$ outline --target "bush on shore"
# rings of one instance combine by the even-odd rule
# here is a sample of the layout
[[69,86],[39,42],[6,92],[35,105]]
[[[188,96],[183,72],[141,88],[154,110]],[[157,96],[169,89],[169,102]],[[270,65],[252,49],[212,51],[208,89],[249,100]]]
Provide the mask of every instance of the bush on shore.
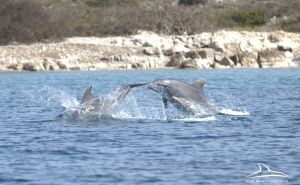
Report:
[[41,3],[34,0],[0,0],[0,44],[7,44],[13,41],[24,42],[31,42],[40,41],[44,39],[56,39],[62,37],[65,28],[63,27],[64,23],[64,20],[60,18],[55,20],[53,16],[48,12],[44,8]]
[[[206,0],[178,0],[178,5],[174,4],[174,0],[75,0],[0,0],[0,45],[8,44],[14,41],[26,43],[41,41],[48,39],[57,39],[74,36],[98,36],[134,34],[139,30],[147,30],[165,34],[183,34],[181,33],[193,34],[205,31],[215,31],[221,29],[273,30],[274,26],[278,29],[294,32],[300,32],[300,2],[286,3],[268,3],[243,1],[232,4],[216,4]],[[270,19],[277,18],[275,22]]]
[[191,5],[200,4],[204,5],[208,3],[208,0],[179,0],[179,4],[187,5]]

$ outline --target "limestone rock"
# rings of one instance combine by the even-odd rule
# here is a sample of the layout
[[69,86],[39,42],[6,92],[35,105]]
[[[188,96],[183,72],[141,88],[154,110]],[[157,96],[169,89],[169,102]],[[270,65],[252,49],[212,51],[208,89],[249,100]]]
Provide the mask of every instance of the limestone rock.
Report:
[[163,55],[162,49],[159,47],[147,47],[143,49],[143,53],[150,56],[152,55],[156,55],[162,57]]
[[213,60],[215,55],[215,51],[214,50],[209,48],[204,48],[206,49],[202,49],[198,51],[198,53],[202,59],[208,59]]
[[46,71],[55,71],[60,69],[60,67],[55,62],[48,60],[44,60],[43,65],[43,66]]
[[153,47],[153,45],[151,43],[147,42],[145,42],[145,44],[144,42],[142,46],[145,47]]
[[9,69],[11,69],[19,71],[23,69],[23,64],[21,63],[14,63],[16,64],[12,64],[7,67]]
[[278,45],[277,48],[279,51],[287,51],[291,52],[294,50],[290,47],[282,45]]
[[284,61],[285,61],[283,54],[283,53],[277,50],[273,49],[274,50],[265,50],[258,53],[257,62],[260,68],[278,67],[284,67],[285,65]]
[[108,57],[101,57],[100,60],[103,61],[108,62],[112,60]]
[[214,61],[218,63],[222,61],[221,60],[225,57],[223,55],[219,53],[215,53],[214,57]]
[[1,65],[0,65],[0,71],[7,71],[9,69],[11,69],[5,66]]
[[249,67],[258,68],[259,66],[257,62],[257,55],[256,53],[252,53],[244,52],[238,55],[239,56],[239,60],[242,67]]
[[134,63],[136,64],[132,64],[132,68],[135,69],[146,69],[149,67],[144,63]]
[[282,41],[278,43],[277,49],[280,51],[288,51],[292,52],[293,50],[293,48],[295,44],[293,42],[285,40],[286,41]]
[[188,67],[204,69],[214,67],[218,68],[237,67],[270,67],[300,67],[300,33],[289,33],[281,31],[271,32],[227,31],[223,30],[212,33],[204,33],[193,35],[186,34],[174,36],[162,35],[146,31],[139,31],[137,35],[100,38],[92,37],[79,37],[67,38],[63,41],[59,43],[43,43],[24,45],[19,44],[6,46],[0,46],[0,65],[5,67],[0,70],[32,70],[37,71],[48,70],[72,69],[81,70],[130,69],[130,64],[132,69],[142,69],[166,67],[168,66],[180,68],[181,67]]
[[171,48],[171,52],[172,54],[177,53],[185,53],[190,51],[190,49],[181,44],[180,44],[177,42],[175,42],[173,47]]
[[183,64],[182,63],[185,59],[185,57],[180,53],[174,53],[171,57],[170,63],[169,61],[167,64],[167,66],[172,67],[179,67]]
[[222,65],[218,63],[214,63],[213,68],[218,69],[223,69],[232,68],[230,66]]
[[223,57],[225,58],[221,58],[223,59],[219,61],[216,61],[217,64],[224,66],[228,66],[232,68],[234,67],[234,63],[230,58],[226,57]]
[[107,63],[101,62],[99,62],[95,64],[94,67],[95,69],[100,70],[107,69],[108,67]]
[[123,62],[124,60],[124,56],[122,55],[117,55],[113,56],[113,59],[111,60],[118,62]]
[[300,56],[298,57],[293,58],[292,63],[293,61],[293,67],[300,67]]
[[198,68],[198,66],[195,60],[191,59],[187,60],[182,61],[182,63],[180,67],[181,68],[194,68],[194,69]]
[[276,34],[271,34],[268,36],[268,40],[273,43],[278,42],[279,42],[279,39]]
[[291,58],[291,60],[294,56],[294,54],[293,53],[289,51],[285,51],[284,54],[285,57],[287,58]]
[[82,66],[78,65],[76,66],[72,66],[68,69],[73,70],[77,71],[76,70],[78,71],[83,69]]
[[69,70],[70,66],[70,64],[68,60],[66,59],[61,59],[57,61],[57,63],[60,69],[65,70]]
[[249,53],[253,52],[253,50],[251,46],[250,48],[248,41],[243,41],[239,43],[239,47],[240,51],[245,53],[245,52]]
[[200,69],[207,69],[211,68],[211,67],[214,63],[214,61],[210,59],[195,59],[196,65],[197,63],[197,68]]
[[234,63],[231,59],[220,54],[216,54],[214,58],[215,64],[218,65],[225,66],[234,67]]
[[44,67],[43,67],[42,63],[28,62],[27,62],[23,64],[23,70],[30,71],[45,71]]
[[241,65],[239,66],[243,65],[241,64],[240,55],[239,54],[235,54],[229,57],[233,62],[235,66]]
[[157,66],[157,65],[156,61],[149,59],[145,62],[146,67],[151,69],[152,68],[156,68]]
[[210,44],[211,42],[212,37],[212,33],[207,32],[203,32],[205,33],[202,33],[196,37],[200,40],[200,44],[203,46],[206,46]]
[[133,63],[135,64],[131,64],[132,69],[138,69],[139,68],[137,63]]
[[225,51],[225,47],[223,43],[219,42],[212,42],[207,46],[210,48],[214,49],[216,51],[220,52],[224,52]]
[[126,69],[130,69],[129,70],[133,69],[132,66],[132,64],[126,64]]
[[194,51],[190,51],[186,53],[185,54],[185,58],[196,59],[201,58],[199,54],[197,53],[199,52]]

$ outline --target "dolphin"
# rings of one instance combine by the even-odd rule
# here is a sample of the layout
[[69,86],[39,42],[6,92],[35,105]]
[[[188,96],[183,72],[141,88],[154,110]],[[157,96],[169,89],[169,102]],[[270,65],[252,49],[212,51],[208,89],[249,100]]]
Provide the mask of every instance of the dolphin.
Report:
[[268,166],[262,163],[258,163],[259,169],[258,171],[251,174],[246,177],[251,178],[269,177],[290,177],[286,174],[281,172],[271,170]]
[[204,111],[204,114],[213,114],[218,113],[218,110],[210,104],[209,105],[208,100],[204,93],[204,86],[206,82],[205,80],[198,80],[190,84],[183,81],[178,80],[174,79],[164,79],[160,80],[157,80],[153,82],[148,84],[148,88],[158,93],[162,96],[162,100],[165,108],[167,108],[169,102],[173,104],[176,108],[190,115],[194,115],[199,114],[199,110]]
[[112,113],[119,104],[123,102],[126,97],[131,90],[133,88],[145,85],[148,83],[139,83],[135,84],[123,85],[121,87],[117,88],[114,92],[110,94],[112,96],[103,97],[105,96],[94,96],[92,93],[92,85],[89,86],[86,90],[80,104],[75,112],[74,111],[75,115],[80,115],[88,113],[93,113],[100,114],[106,116],[111,116]]

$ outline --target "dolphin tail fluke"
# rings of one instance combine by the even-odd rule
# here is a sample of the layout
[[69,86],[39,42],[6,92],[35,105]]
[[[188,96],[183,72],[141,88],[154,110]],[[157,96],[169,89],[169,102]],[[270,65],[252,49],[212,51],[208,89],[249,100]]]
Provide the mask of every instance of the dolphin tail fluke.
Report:
[[86,89],[85,93],[81,102],[81,104],[86,102],[96,97],[94,96],[93,96],[91,91],[92,89],[92,85],[91,85]]
[[131,84],[120,86],[122,87],[118,89],[118,90],[119,96],[118,94],[117,100],[120,102],[122,102],[130,91],[131,89],[136,87],[143,86],[149,83],[149,82],[147,83],[141,83]]

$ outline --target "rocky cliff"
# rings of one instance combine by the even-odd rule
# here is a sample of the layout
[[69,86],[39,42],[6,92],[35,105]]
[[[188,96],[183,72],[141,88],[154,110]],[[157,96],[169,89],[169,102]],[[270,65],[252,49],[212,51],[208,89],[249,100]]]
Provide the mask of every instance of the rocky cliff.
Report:
[[38,43],[27,45],[14,44],[6,46],[0,46],[0,71],[20,71],[24,70],[33,71],[78,70],[107,70],[130,69],[150,69],[173,68],[193,68],[198,69],[221,68],[257,68],[280,67],[300,67],[300,34],[283,32],[279,31],[275,32],[252,32],[220,31],[213,33],[203,33],[195,35],[186,35],[172,36],[160,35],[150,32],[144,31],[140,31],[137,35],[118,37],[97,38],[93,37],[68,38],[61,42],[57,43]]

